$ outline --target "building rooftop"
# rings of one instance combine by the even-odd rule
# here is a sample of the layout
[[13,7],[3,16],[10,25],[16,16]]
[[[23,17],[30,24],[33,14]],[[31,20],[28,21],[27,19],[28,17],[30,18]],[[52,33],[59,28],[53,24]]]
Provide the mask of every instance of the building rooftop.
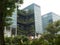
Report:
[[48,12],[50,13],[47,13],[41,16],[44,17],[48,15],[54,15],[59,16],[59,15],[53,12]]
[[34,3],[33,3],[29,5],[23,9],[23,10],[31,6],[35,6],[33,5],[40,7],[40,6]]

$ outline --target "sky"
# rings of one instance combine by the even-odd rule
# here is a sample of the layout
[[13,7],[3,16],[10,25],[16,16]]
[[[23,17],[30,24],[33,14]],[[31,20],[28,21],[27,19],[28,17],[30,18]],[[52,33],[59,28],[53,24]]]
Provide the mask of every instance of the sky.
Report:
[[33,3],[34,3],[40,6],[41,8],[40,7],[41,13],[41,15],[43,15],[50,12],[53,12],[59,15],[60,15],[60,0],[24,0],[24,2],[21,6],[20,9],[22,9]]

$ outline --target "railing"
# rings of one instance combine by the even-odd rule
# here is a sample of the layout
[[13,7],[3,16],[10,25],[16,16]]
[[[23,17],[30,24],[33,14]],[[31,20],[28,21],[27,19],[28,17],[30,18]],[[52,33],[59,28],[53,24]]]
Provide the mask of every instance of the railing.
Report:
[[34,22],[34,19],[30,18],[32,19],[23,19],[25,20],[21,19],[16,20],[20,23],[24,24],[28,24]]

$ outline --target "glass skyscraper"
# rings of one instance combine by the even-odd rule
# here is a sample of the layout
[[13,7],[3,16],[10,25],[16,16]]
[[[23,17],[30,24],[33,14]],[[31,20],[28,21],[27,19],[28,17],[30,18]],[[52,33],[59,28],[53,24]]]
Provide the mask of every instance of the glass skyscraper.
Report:
[[45,29],[48,24],[58,20],[60,20],[60,16],[52,12],[48,12],[50,13],[45,14],[42,16],[42,20],[43,32],[47,31],[45,30],[47,29]]
[[[27,35],[29,34],[29,35],[42,34],[44,32],[42,31],[42,20],[41,20],[41,11],[40,11],[40,6],[39,6],[33,3],[33,4],[30,5],[23,9],[23,11],[26,11],[26,13],[29,13],[28,14],[24,16],[24,15],[19,14],[19,16],[18,16],[19,18],[16,19],[19,20],[20,22],[17,21],[18,23],[19,28],[23,28],[19,30],[23,30],[26,31]],[[29,31],[31,31],[30,33]],[[24,32],[23,34],[25,34]],[[22,20],[22,21],[21,20]],[[24,20],[24,21],[23,20]],[[22,21],[23,21],[23,22]],[[22,22],[22,23],[21,23]],[[32,27],[33,27],[33,28]],[[31,28],[32,28],[32,29]]]

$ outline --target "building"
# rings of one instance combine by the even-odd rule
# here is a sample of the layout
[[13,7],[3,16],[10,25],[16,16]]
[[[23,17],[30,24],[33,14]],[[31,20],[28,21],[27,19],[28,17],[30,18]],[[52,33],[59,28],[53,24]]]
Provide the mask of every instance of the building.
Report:
[[12,21],[12,24],[10,26],[6,27],[5,28],[4,33],[5,33],[4,37],[5,36],[9,37],[13,35],[17,35],[17,7],[12,14],[12,17],[8,17],[12,19],[11,23]]
[[48,13],[43,15],[42,18],[42,22],[43,28],[43,32],[46,32],[46,29],[45,29],[48,24],[58,20],[60,20],[60,16],[52,12],[50,12]]
[[[26,14],[20,14],[22,13],[19,14],[18,12],[18,16],[17,21],[18,19],[17,24],[19,28],[19,30],[18,33],[20,31],[21,34],[24,35],[30,35],[34,36],[36,34],[42,34],[43,33],[42,29],[42,25],[41,16],[40,6],[37,5],[33,3],[33,4],[30,5],[23,9],[24,12],[25,10]],[[26,32],[23,32],[24,31]],[[23,33],[24,34],[22,34],[22,33]]]

